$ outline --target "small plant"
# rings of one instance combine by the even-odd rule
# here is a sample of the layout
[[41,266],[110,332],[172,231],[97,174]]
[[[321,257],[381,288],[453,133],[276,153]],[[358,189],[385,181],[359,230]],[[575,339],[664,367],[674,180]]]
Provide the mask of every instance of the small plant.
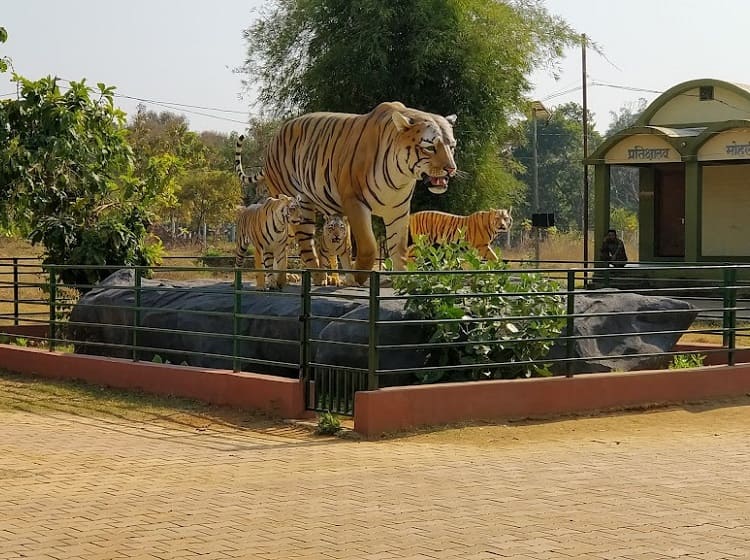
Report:
[[21,347],[28,347],[29,345],[29,341],[27,338],[19,337],[18,337],[13,340],[13,344],[14,344]]
[[339,417],[329,411],[321,413],[318,417],[318,423],[316,432],[320,435],[334,435],[341,430],[341,422]]
[[693,354],[678,354],[673,356],[674,357],[669,365],[669,369],[682,369],[700,367],[704,365],[705,355]]
[[[160,356],[161,355],[155,354],[152,359],[152,363],[170,365],[174,365],[169,359],[165,359]],[[184,360],[178,365],[183,366],[189,366],[188,362]]]

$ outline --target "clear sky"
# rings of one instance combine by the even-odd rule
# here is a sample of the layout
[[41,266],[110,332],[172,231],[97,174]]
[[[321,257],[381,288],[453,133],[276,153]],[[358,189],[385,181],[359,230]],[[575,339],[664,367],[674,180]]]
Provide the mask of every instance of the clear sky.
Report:
[[[242,32],[256,16],[262,0],[130,0],[126,3],[114,3],[97,0],[1,0],[0,25],[7,28],[10,40],[0,48],[0,53],[10,56],[19,74],[35,79],[50,74],[74,81],[84,77],[91,83],[102,82],[117,86],[118,94],[164,103],[147,105],[150,109],[183,112],[194,130],[242,131],[252,97],[241,98],[241,77],[231,71],[243,62],[245,47]],[[603,132],[611,121],[610,113],[642,97],[651,102],[658,94],[651,91],[634,91],[626,88],[662,91],[683,81],[707,77],[750,83],[746,60],[750,0],[701,1],[697,0],[544,0],[548,9],[588,36],[604,50],[604,57],[590,50],[587,55],[588,104],[599,130]],[[562,74],[557,82],[547,74],[537,73],[531,77],[535,87],[528,97],[543,101],[548,108],[570,101],[581,103],[581,50],[571,48],[562,64]],[[118,105],[132,114],[138,101],[118,96]],[[5,76],[0,76],[0,95],[15,91]],[[221,109],[226,112],[177,106],[181,104]],[[573,89],[569,94],[555,95]]]

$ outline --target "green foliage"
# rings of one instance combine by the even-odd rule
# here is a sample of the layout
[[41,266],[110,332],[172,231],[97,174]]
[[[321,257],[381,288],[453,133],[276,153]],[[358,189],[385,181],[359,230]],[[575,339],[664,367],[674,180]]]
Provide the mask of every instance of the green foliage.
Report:
[[135,175],[148,184],[159,195],[153,207],[160,223],[187,226],[194,231],[201,231],[204,225],[211,227],[234,222],[236,205],[241,202],[239,181],[233,172],[236,136],[210,132],[199,134],[189,131],[187,120],[182,116],[167,111],[159,113],[147,110],[141,105],[128,127],[128,138],[135,156]]
[[511,205],[518,184],[512,175],[513,165],[504,155],[506,144],[515,137],[514,118],[524,107],[530,86],[527,77],[537,67],[555,68],[566,46],[577,44],[581,39],[563,20],[549,14],[539,0],[500,2],[493,0],[406,0],[394,3],[377,0],[277,0],[275,7],[246,30],[247,55],[244,67],[248,86],[259,85],[259,101],[277,117],[318,110],[365,113],[382,101],[399,101],[416,108],[445,115],[457,113],[458,166],[465,176],[452,180],[448,192],[440,197],[428,197],[422,189],[417,189],[413,209],[429,207],[465,214],[478,209]]
[[[0,57],[0,73],[6,72],[10,64],[10,60],[6,57]],[[0,25],[0,43],[6,43],[8,36],[6,29]]]
[[[413,261],[408,263],[408,270],[415,274],[392,276],[395,294],[411,296],[437,296],[424,298],[407,297],[406,309],[423,319],[443,321],[436,324],[429,343],[449,343],[453,346],[432,348],[427,364],[441,366],[477,364],[476,368],[453,372],[439,371],[417,375],[422,383],[450,380],[527,377],[550,375],[546,365],[538,362],[531,364],[517,363],[542,359],[550,349],[553,339],[559,336],[564,325],[564,305],[562,297],[553,293],[560,290],[559,284],[537,273],[512,271],[502,260],[483,262],[477,251],[462,240],[456,243],[431,246],[421,236],[412,248]],[[445,271],[470,271],[465,274]]]
[[334,435],[341,430],[341,423],[339,417],[329,411],[326,411],[319,414],[316,432],[320,435]]
[[674,357],[669,365],[669,369],[680,369],[700,367],[704,365],[705,355],[693,354],[678,354],[673,356]]
[[211,227],[216,227],[222,224],[235,222],[237,213],[237,206],[242,199],[239,181],[233,172],[227,171],[201,170],[190,173],[183,178],[179,196],[180,206],[186,214],[194,228],[198,229],[205,224]]
[[0,161],[8,163],[0,166],[0,225],[6,229],[17,227],[30,231],[29,238],[33,244],[42,244],[44,248],[44,263],[72,265],[61,272],[62,281],[74,283],[92,283],[109,274],[106,270],[81,270],[75,265],[149,265],[156,249],[148,249],[145,242],[149,220],[148,208],[156,194],[145,183],[132,177],[132,152],[125,138],[124,113],[114,106],[114,88],[99,84],[94,89],[82,82],[70,82],[68,91],[61,93],[56,78],[48,77],[34,82],[14,74],[14,79],[20,86],[20,98],[0,102]]
[[622,207],[616,207],[611,209],[610,220],[610,227],[616,229],[625,238],[627,234],[631,235],[638,231],[639,223],[636,212]]
[[[557,227],[566,230],[582,230],[582,212],[583,208],[582,187],[583,183],[582,114],[582,107],[576,103],[569,103],[556,108],[548,121],[537,121],[537,148],[539,199],[539,211],[546,212],[554,210]],[[530,215],[533,211],[533,122],[529,120],[523,123],[524,137],[523,143],[513,150],[513,155],[526,167],[520,177],[525,184],[525,202],[519,205],[520,215]],[[589,114],[589,139],[593,147],[601,141],[601,137],[594,128],[593,120]]]

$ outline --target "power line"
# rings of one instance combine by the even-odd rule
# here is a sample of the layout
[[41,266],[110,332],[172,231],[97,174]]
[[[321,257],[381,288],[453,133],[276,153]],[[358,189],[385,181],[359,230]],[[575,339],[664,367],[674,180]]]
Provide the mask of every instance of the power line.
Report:
[[[179,112],[183,112],[206,117],[218,120],[246,125],[248,121],[234,119],[193,110],[188,108],[201,109],[226,113],[247,114],[242,111],[203,106],[156,100],[132,96],[113,92],[113,96],[119,98],[123,98],[137,101]],[[61,81],[70,84],[72,81],[62,78],[57,78]],[[92,92],[99,92],[93,88],[87,85],[87,89]]]
[[660,94],[665,92],[662,91],[644,88],[640,88],[632,86],[628,86],[616,84],[612,84],[601,82],[595,81],[591,81],[591,86],[598,86],[607,87],[615,89],[620,89],[629,91]]
[[148,103],[157,103],[166,104],[174,106],[184,107],[228,113],[245,114],[248,112],[244,111],[217,108],[204,106],[200,106],[173,102],[160,101],[136,97],[117,93],[113,93],[115,97],[120,97]]

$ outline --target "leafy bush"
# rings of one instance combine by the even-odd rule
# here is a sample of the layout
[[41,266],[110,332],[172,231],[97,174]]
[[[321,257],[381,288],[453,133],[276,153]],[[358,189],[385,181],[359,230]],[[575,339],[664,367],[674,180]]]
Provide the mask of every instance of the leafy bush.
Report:
[[674,357],[669,365],[669,369],[682,369],[700,367],[704,365],[705,355],[693,354],[678,354],[673,356]]
[[[393,275],[393,284],[396,295],[418,296],[433,295],[437,297],[407,297],[405,308],[425,320],[444,320],[436,324],[429,342],[448,345],[430,348],[426,365],[445,366],[475,364],[479,367],[460,370],[444,370],[417,374],[421,383],[498,378],[513,378],[551,375],[546,365],[537,361],[545,357],[564,326],[564,302],[562,296],[554,294],[561,289],[557,283],[537,273],[513,270],[501,260],[483,262],[477,251],[462,240],[456,243],[431,246],[421,237],[411,249],[413,258],[406,267],[415,274]],[[464,271],[468,273],[441,273],[446,271]]]
[[318,418],[318,422],[316,432],[320,435],[334,435],[341,430],[341,423],[339,417],[329,411],[327,411],[320,414]]

